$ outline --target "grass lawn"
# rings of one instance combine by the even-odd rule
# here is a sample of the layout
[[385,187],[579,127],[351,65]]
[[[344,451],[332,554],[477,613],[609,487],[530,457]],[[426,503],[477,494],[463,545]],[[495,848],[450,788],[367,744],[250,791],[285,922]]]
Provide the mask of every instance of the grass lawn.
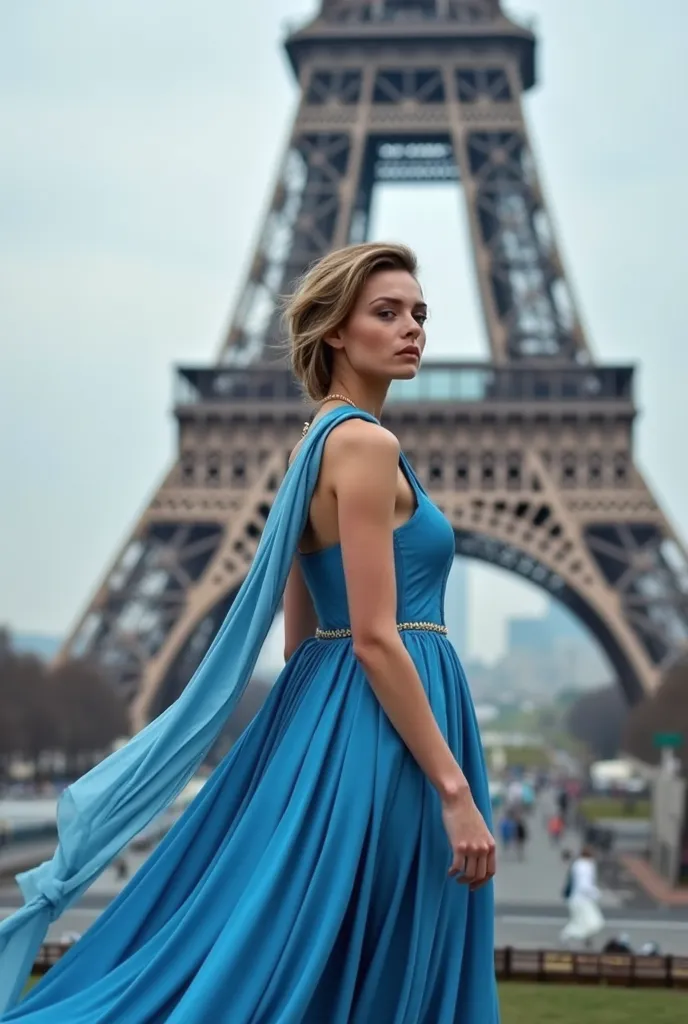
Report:
[[549,750],[544,747],[536,746],[526,747],[505,747],[504,752],[506,756],[506,767],[511,768],[533,769],[550,767],[551,763],[551,755]]
[[539,984],[512,983],[499,986],[503,1024],[651,1024],[684,1024],[688,1019],[688,994],[663,990],[637,990],[596,986],[566,986]]
[[[651,1024],[684,1024],[688,1019],[688,993],[663,990],[651,990],[616,988],[600,986],[571,986],[517,983],[500,984],[501,1024]],[[32,978],[26,992],[38,979]]]
[[651,813],[650,800],[642,798],[629,801],[622,797],[606,796],[593,796],[583,798],[580,805],[580,810],[587,820],[592,822],[603,818],[626,819],[649,819]]

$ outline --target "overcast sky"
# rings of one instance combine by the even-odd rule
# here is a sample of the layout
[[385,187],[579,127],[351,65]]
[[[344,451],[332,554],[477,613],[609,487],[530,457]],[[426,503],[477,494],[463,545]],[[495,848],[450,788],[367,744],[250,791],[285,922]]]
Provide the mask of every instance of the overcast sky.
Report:
[[[216,352],[255,239],[297,96],[280,44],[285,25],[313,12],[307,0],[116,0],[0,0],[0,619],[15,629],[62,633],[70,626],[173,455],[172,368],[176,362],[205,363]],[[527,113],[567,267],[597,358],[640,363],[637,445],[641,465],[684,536],[688,534],[686,262],[688,215],[686,130],[688,5],[684,0],[621,0],[513,0],[508,9],[519,17],[534,16],[541,39],[539,87],[528,98]],[[429,344],[432,355],[478,356],[484,353],[484,335],[472,282],[463,211],[452,189],[382,191],[376,202],[374,236],[402,239],[417,247],[432,311]],[[470,653],[494,656],[502,644],[505,614],[542,609],[541,597],[519,581],[482,569],[471,574]]]

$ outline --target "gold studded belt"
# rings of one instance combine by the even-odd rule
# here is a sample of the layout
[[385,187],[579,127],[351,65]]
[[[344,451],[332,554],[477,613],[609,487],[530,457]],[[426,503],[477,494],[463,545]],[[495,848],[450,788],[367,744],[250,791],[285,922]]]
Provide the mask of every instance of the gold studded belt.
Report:
[[[446,636],[448,635],[448,630],[446,626],[440,624],[429,622],[406,622],[397,624],[398,632],[409,631],[427,631],[437,633]],[[352,638],[352,630],[349,628],[342,628],[327,630],[317,628],[315,635],[315,639],[329,640]]]

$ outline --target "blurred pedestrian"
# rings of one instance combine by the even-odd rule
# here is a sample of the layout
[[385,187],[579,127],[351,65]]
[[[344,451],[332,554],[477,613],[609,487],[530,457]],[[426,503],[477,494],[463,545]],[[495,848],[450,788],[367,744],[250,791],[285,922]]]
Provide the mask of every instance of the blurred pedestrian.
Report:
[[526,844],[528,839],[528,831],[524,820],[522,816],[516,817],[515,826],[515,838],[517,851],[519,860],[524,861]]
[[597,884],[597,867],[591,847],[584,846],[579,855],[570,866],[565,893],[568,902],[569,920],[561,934],[561,940],[566,945],[573,941],[582,942],[587,949],[591,946],[593,938],[603,930],[605,923],[599,904],[601,894]]
[[552,845],[558,845],[564,831],[564,821],[561,815],[557,811],[548,817],[547,827],[547,831]]
[[499,823],[499,835],[505,852],[509,851],[516,837],[516,826],[513,817],[508,813],[504,813],[501,817]]
[[569,805],[569,794],[566,788],[562,787],[559,792],[557,798],[557,804],[561,818],[565,823],[566,821]]
[[513,778],[508,785],[506,795],[506,802],[507,806],[512,812],[520,810],[523,800],[523,784],[520,778]]
[[524,780],[522,784],[522,809],[528,813],[532,811],[535,801],[536,795],[534,785],[528,780]]

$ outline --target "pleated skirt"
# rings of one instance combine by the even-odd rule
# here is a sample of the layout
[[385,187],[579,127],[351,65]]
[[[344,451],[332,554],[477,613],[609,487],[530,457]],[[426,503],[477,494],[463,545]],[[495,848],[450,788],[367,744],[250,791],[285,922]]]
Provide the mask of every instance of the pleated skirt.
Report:
[[[387,719],[345,640],[307,640],[289,661],[262,710],[164,840],[99,919],[29,995],[1,1020],[40,1024],[444,1024],[499,1024],[494,971],[494,898],[491,884],[474,893],[447,877],[451,857],[437,797]],[[402,637],[416,664],[437,720],[470,783],[477,804],[490,823],[490,799],[478,728],[464,673],[450,642],[436,633],[408,633]]]

